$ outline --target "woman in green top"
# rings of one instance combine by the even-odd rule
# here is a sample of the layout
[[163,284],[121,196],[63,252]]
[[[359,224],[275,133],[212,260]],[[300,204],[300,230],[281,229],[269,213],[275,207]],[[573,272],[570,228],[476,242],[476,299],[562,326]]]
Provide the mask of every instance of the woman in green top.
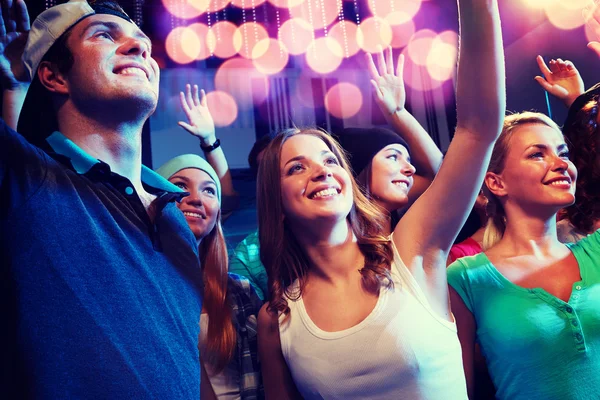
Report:
[[490,218],[484,240],[485,253],[461,259],[451,265],[448,271],[452,309],[456,319],[463,352],[463,359],[469,392],[473,394],[473,357],[475,341],[479,343],[499,399],[581,399],[596,398],[600,392],[600,273],[600,230],[575,244],[566,245],[559,242],[556,231],[556,215],[559,210],[573,203],[577,171],[569,157],[568,149],[558,126],[545,115],[527,112],[507,117],[501,134],[495,146],[485,180]]

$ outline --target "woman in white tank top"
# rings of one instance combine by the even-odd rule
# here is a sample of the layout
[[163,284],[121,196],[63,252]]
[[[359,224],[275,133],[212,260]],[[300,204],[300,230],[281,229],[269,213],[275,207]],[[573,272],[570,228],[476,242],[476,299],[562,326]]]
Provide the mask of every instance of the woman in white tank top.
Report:
[[272,399],[303,398],[312,399],[465,399],[467,395],[456,328],[449,307],[445,267],[448,252],[478,193],[494,142],[501,129],[505,106],[503,57],[499,18],[496,0],[460,0],[461,42],[457,94],[458,124],[453,141],[437,176],[429,188],[410,208],[389,236],[385,235],[385,213],[368,201],[355,184],[340,146],[328,135],[318,130],[290,130],[276,136],[264,153],[258,177],[258,208],[261,257],[269,276],[269,302],[259,313],[259,347],[266,397]]

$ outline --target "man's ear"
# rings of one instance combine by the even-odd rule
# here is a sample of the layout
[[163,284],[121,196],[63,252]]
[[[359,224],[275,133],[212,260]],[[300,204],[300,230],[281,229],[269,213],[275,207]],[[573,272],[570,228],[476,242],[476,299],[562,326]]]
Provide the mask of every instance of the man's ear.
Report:
[[59,94],[68,94],[69,92],[68,82],[65,77],[58,69],[56,65],[47,61],[40,62],[38,69],[38,78],[40,82],[48,91]]
[[493,172],[487,172],[484,179],[484,183],[492,194],[499,198],[500,198],[506,195],[506,186],[501,174],[497,174]]

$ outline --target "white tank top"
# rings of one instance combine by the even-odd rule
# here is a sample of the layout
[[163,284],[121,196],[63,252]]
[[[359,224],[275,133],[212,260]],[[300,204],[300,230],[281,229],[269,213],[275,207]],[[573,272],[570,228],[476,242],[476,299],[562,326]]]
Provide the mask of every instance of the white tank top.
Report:
[[[230,362],[228,366],[219,373],[215,373],[215,371],[209,363],[205,363],[205,368],[211,384],[216,396],[219,400],[241,400],[240,385],[240,377],[239,371],[235,367],[235,363]],[[202,353],[205,349],[205,345],[208,329],[209,318],[207,313],[202,313],[200,321],[200,344]]]
[[295,301],[289,300],[290,316],[286,322],[280,322],[280,334],[282,351],[297,388],[305,399],[425,399],[440,400],[467,399],[467,394],[460,345],[455,324],[440,317],[433,311],[424,294],[394,248],[394,261],[392,265],[393,289],[381,289],[376,305],[370,314],[359,324],[342,331],[326,332],[318,328],[309,317],[301,297]]

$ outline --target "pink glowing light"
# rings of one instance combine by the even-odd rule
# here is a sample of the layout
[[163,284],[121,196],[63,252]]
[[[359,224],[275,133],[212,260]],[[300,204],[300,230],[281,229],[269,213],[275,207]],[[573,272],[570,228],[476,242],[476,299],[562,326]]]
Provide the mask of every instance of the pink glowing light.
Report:
[[177,17],[183,19],[190,19],[195,18],[202,14],[208,10],[210,0],[162,0],[164,6],[168,12]]
[[392,42],[392,29],[388,22],[384,19],[379,17],[371,17],[366,19],[358,26],[357,35],[357,42],[360,48],[366,52],[374,53],[389,46]]
[[231,94],[237,101],[240,108],[247,108],[252,106],[252,104],[262,104],[268,95],[269,82],[266,76],[255,69],[251,60],[237,57],[225,61],[218,69],[215,75],[215,89]]
[[329,36],[338,42],[343,50],[344,57],[348,58],[356,54],[360,49],[356,38],[357,36],[358,26],[351,21],[346,20],[342,20],[331,27],[329,31]]
[[309,67],[314,71],[318,73],[325,74],[329,73],[337,69],[342,62],[343,54],[343,50],[339,43],[334,39],[330,37],[321,37],[312,42],[306,53],[306,61]]
[[215,124],[215,126],[222,127],[230,125],[237,119],[238,109],[235,99],[228,93],[220,91],[214,91],[207,94],[207,101],[208,107]]
[[277,74],[287,65],[289,58],[289,54],[280,42],[274,39],[263,39],[254,46],[252,53],[252,58],[254,65],[258,71],[264,74],[269,75]]
[[279,41],[282,42],[288,52],[293,55],[297,55],[305,53],[314,38],[314,32],[311,25],[306,20],[299,18],[292,18],[282,24],[279,30]]
[[427,62],[428,57],[432,47],[434,38],[438,36],[434,31],[427,29],[422,29],[424,30],[417,31],[411,38],[408,44],[407,49],[408,55],[411,60],[418,65],[425,66]]
[[211,27],[207,39],[208,45],[209,47],[217,57],[223,58],[227,58],[231,57],[237,53],[237,49],[234,45],[234,35],[237,29],[236,25],[228,21],[220,21]]
[[309,22],[314,29],[321,29],[326,27],[339,17],[341,3],[335,0],[305,0],[298,5],[289,8],[290,16],[294,18],[301,18]]
[[389,18],[388,22],[393,25],[402,24],[412,19],[418,12],[421,6],[421,0],[369,0],[367,3],[370,11],[375,16],[388,19]]
[[238,27],[233,40],[235,47],[241,56],[249,59],[252,58],[253,50],[257,43],[265,39],[269,38],[267,31],[260,23],[251,22],[247,22]]
[[167,36],[165,43],[165,48],[168,55],[174,62],[181,64],[188,64],[195,60],[201,52],[202,46],[200,40],[194,31],[186,27],[176,27]]
[[349,118],[357,114],[361,109],[363,102],[363,97],[359,88],[353,84],[345,82],[341,82],[331,87],[327,92],[325,96],[325,106],[329,113],[338,118],[343,119]]

